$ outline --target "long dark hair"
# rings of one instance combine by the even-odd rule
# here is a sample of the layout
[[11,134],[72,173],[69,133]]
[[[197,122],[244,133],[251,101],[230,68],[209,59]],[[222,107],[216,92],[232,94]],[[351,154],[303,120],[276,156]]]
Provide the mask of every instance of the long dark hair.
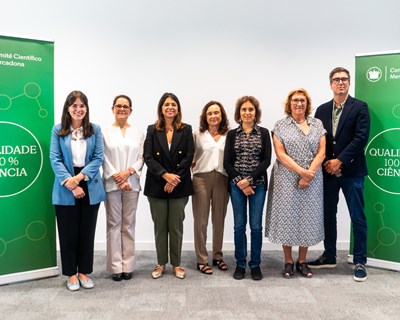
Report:
[[220,102],[216,101],[209,101],[203,108],[202,112],[200,116],[200,122],[199,131],[203,133],[207,130],[208,130],[209,126],[207,120],[207,111],[210,106],[214,105],[218,105],[220,109],[221,113],[221,123],[219,124],[218,133],[222,134],[226,133],[229,129],[229,123],[225,110],[223,106]]
[[178,107],[178,112],[173,121],[173,125],[174,129],[179,130],[180,130],[185,126],[182,122],[182,117],[181,106],[179,100],[175,94],[171,93],[164,93],[160,99],[158,104],[157,115],[157,120],[155,124],[155,127],[157,131],[164,131],[165,129],[165,120],[164,116],[162,112],[162,107],[166,99],[169,98],[173,99],[176,103]]
[[68,110],[69,106],[73,105],[75,101],[79,98],[83,103],[86,107],[86,112],[85,116],[82,121],[83,136],[85,139],[89,137],[94,133],[94,129],[89,120],[89,109],[88,100],[86,96],[83,92],[79,91],[72,91],[67,97],[65,101],[62,113],[61,120],[61,130],[58,134],[58,136],[64,136],[68,135],[71,131],[71,127],[72,119],[70,115]]

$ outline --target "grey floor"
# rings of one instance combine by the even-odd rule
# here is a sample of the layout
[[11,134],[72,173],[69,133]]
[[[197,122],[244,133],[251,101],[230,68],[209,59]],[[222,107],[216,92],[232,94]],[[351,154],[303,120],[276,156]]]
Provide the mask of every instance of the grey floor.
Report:
[[[258,282],[251,280],[249,271],[244,280],[238,281],[232,278],[234,266],[233,252],[225,252],[225,260],[231,267],[229,271],[223,272],[216,269],[212,276],[204,275],[195,270],[194,252],[187,251],[183,252],[182,264],[187,269],[187,278],[183,280],[175,278],[170,267],[162,278],[153,281],[150,274],[156,260],[154,251],[142,251],[137,254],[137,268],[131,281],[114,282],[105,270],[105,251],[95,253],[95,264],[92,276],[95,282],[95,288],[91,290],[81,290],[77,292],[69,292],[65,287],[66,277],[62,276],[15,284],[0,287],[0,320],[61,319],[193,319],[242,319],[400,319],[400,274],[396,272],[370,268],[368,269],[369,279],[363,283],[356,283],[352,278],[352,265],[347,263],[347,252],[339,252],[337,269],[315,271],[313,279],[306,279],[297,274],[290,280],[285,279],[279,274],[282,267],[282,253],[278,251],[264,251],[262,268],[264,279]],[[320,252],[310,251],[309,258],[316,258]]]

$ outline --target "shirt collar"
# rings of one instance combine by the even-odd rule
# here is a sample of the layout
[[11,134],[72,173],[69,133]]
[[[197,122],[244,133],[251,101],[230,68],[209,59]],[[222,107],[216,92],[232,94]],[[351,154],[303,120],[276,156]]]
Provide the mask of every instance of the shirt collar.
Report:
[[[250,132],[253,133],[260,133],[260,127],[255,123],[252,131]],[[242,127],[242,124],[240,124],[237,131],[239,133],[245,132],[244,131]]]

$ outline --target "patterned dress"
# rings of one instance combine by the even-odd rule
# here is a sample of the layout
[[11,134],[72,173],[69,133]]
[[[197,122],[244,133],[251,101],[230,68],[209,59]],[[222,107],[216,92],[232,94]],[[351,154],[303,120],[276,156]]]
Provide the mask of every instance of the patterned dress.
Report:
[[[277,160],[273,166],[268,195],[268,199],[266,219],[266,229],[265,233],[271,242],[289,246],[313,246],[324,239],[323,213],[323,181],[322,170],[320,167],[307,189],[301,189],[297,186],[300,179],[299,175],[289,170]],[[287,154],[299,165],[305,168],[309,167],[318,150],[320,139],[326,132],[320,120],[309,116],[307,120],[310,129],[307,135],[301,130],[292,118],[289,116],[278,121],[273,129],[273,133],[284,146]]]

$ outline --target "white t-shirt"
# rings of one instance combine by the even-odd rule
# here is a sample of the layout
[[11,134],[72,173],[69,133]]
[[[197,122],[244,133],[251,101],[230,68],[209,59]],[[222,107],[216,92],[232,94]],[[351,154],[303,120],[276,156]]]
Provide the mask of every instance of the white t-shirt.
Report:
[[194,134],[195,152],[193,162],[196,164],[193,168],[193,174],[202,173],[212,172],[214,170],[226,176],[228,176],[223,167],[224,151],[225,143],[227,134],[222,135],[218,141],[215,141],[207,129],[203,134],[199,130],[195,130]]
[[136,173],[128,178],[128,182],[132,185],[132,190],[137,191],[141,191],[140,183],[140,179],[142,168],[144,163],[143,158],[143,152],[144,136],[143,132],[131,126],[131,127],[126,128],[125,136],[123,136],[121,129],[118,127],[110,125],[102,129],[104,145],[103,178],[106,192],[121,190],[112,177],[113,173],[114,174],[132,167],[135,169]]

